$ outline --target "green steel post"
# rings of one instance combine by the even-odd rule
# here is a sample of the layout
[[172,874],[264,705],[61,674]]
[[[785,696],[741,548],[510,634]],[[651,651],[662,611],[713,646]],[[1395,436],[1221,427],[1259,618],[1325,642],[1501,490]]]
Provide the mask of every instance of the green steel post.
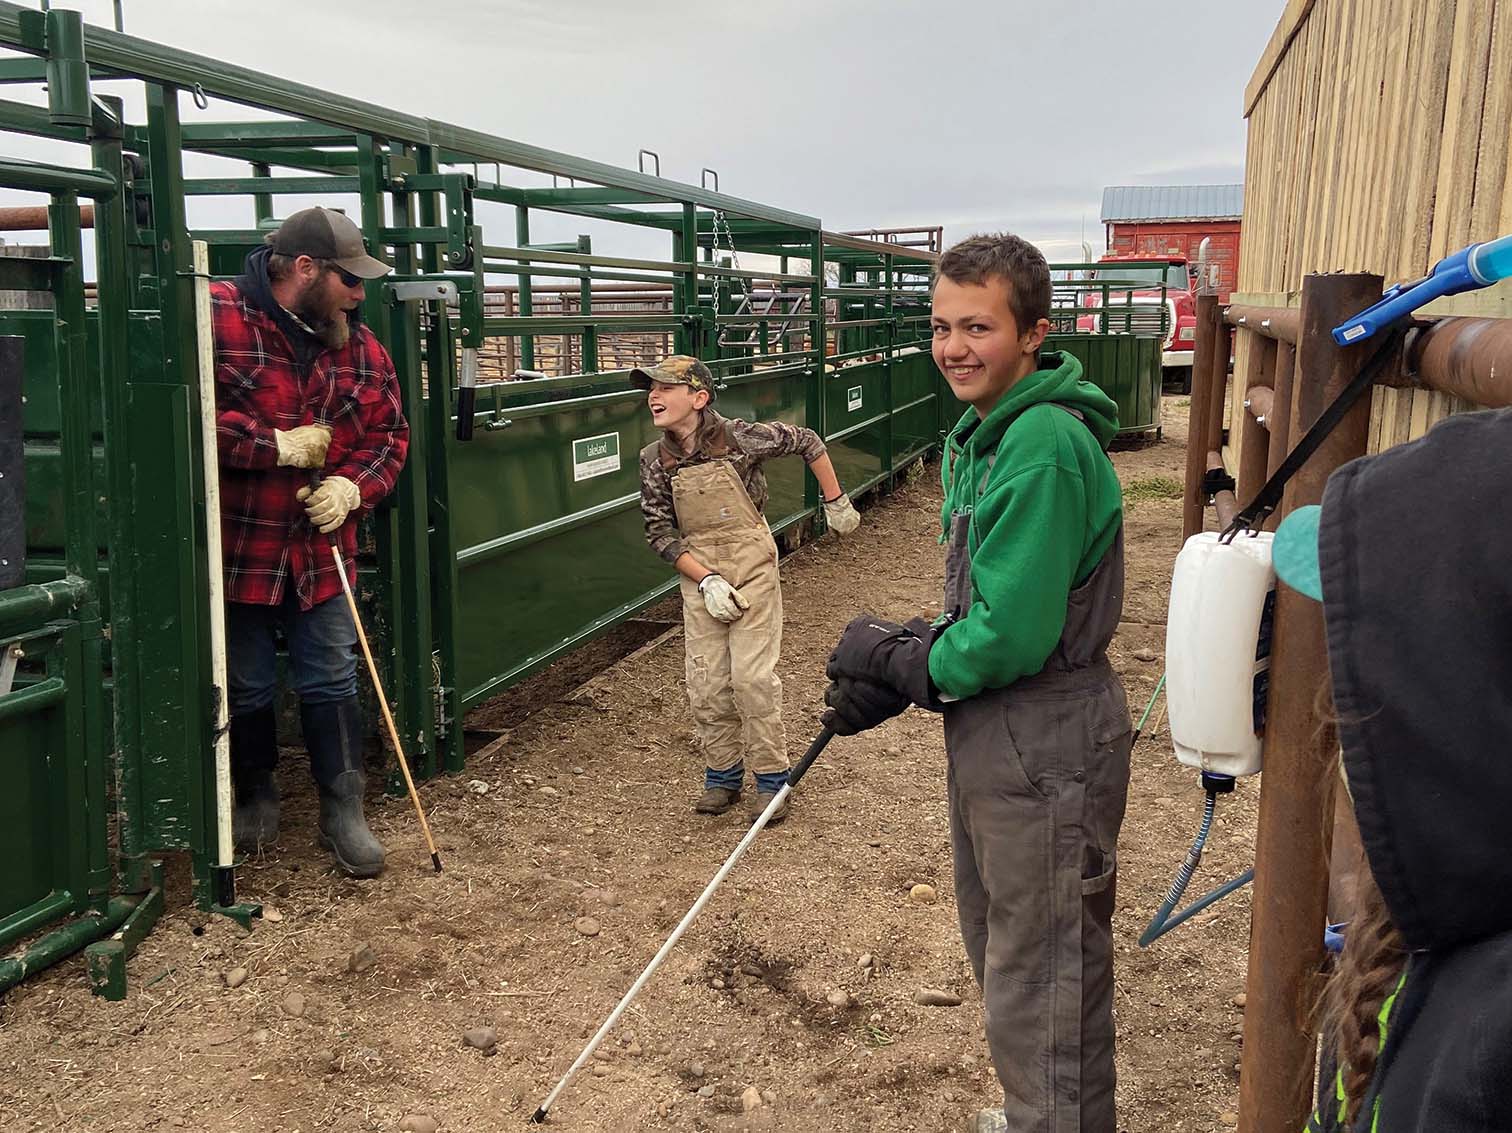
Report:
[[[590,324],[584,328],[581,338],[582,364],[581,369],[583,373],[595,373],[599,372],[597,333],[596,328]],[[580,300],[581,314],[585,317],[592,317],[592,281],[586,274],[580,285]],[[584,254],[591,254],[591,237],[585,234],[577,237],[577,251]]]
[[[375,585],[381,630],[369,625],[370,637],[386,640],[374,656],[387,658],[383,692],[395,707],[395,723],[413,769],[422,777],[435,774],[435,762],[427,535],[427,502],[420,370],[409,354],[419,316],[415,310],[381,301],[381,282],[366,297],[362,308],[372,330],[404,365],[397,369],[403,410],[411,425],[412,448],[392,494],[372,515],[377,565]],[[356,140],[363,234],[371,250],[383,252],[385,161],[382,139],[360,133]],[[405,227],[411,218],[406,194],[401,190],[393,195],[396,226]],[[389,790],[403,790],[396,764],[391,770]],[[413,267],[412,255],[404,248],[401,272]]]
[[[128,232],[125,211],[132,206],[123,185],[122,190],[95,203],[94,227],[97,289],[99,396],[101,400],[105,466],[104,493],[111,525],[107,537],[108,590],[118,585],[129,594],[135,575],[134,557],[123,550],[131,545],[128,539],[118,541],[117,515],[129,509],[113,506],[113,501],[129,499],[129,468],[112,453],[112,434],[124,419],[129,350],[131,296],[126,247]],[[91,151],[95,170],[123,182],[126,178],[122,136],[125,118],[122,98],[101,96],[99,102],[118,124],[114,129],[96,132]],[[112,651],[111,666],[115,692],[114,712],[119,713],[121,697],[132,700],[132,692],[122,690],[125,676]],[[112,633],[116,632],[117,614],[112,607]],[[124,528],[129,536],[129,515]]]
[[[698,246],[696,205],[689,202],[682,205],[682,226],[680,232],[674,233],[673,248],[673,262],[688,263],[688,270],[678,275],[677,315],[690,318],[698,304],[696,254]],[[702,357],[701,336],[692,323],[681,323],[674,337],[676,352]]]
[[68,889],[72,897],[70,912],[81,912],[90,905],[98,912],[105,907],[109,892],[90,894],[79,890],[87,890],[96,838],[88,831],[91,820],[101,827],[97,848],[102,852],[105,821],[103,787],[99,799],[90,798],[90,742],[85,686],[98,682],[98,651],[93,670],[86,670],[82,645],[83,631],[80,622],[64,622],[57,646],[49,651],[46,663],[47,678],[62,682],[61,749],[48,752],[52,759],[50,782],[52,862],[67,864],[54,878],[55,889]]
[[103,635],[99,591],[99,541],[96,528],[97,505],[91,415],[96,399],[86,323],[80,211],[77,196],[58,194],[48,210],[52,255],[69,262],[62,270],[54,293],[55,321],[67,532],[66,571],[84,581],[88,594],[77,610],[80,636],[80,665],[70,678],[78,687],[81,715],[69,724],[83,729],[78,739],[82,777],[80,795],[71,801],[86,826],[74,832],[71,848],[84,857],[91,900],[100,908],[108,898],[109,866],[105,812],[106,796]]
[[87,126],[91,125],[89,71],[85,52],[82,15],[78,11],[52,10],[46,15],[48,112],[52,123],[62,126]]
[[[521,248],[527,247],[530,239],[529,208],[523,205],[516,206],[516,245]],[[518,279],[518,312],[521,317],[530,317],[533,313],[530,276],[526,275]],[[520,356],[522,369],[531,370],[535,369],[534,336],[529,333],[521,333],[520,338]]]
[[[253,194],[254,212],[258,226],[274,218],[273,201],[271,193],[259,192]],[[261,179],[271,179],[271,166],[264,162],[253,162],[252,167],[254,178]]]
[[[139,726],[139,653],[133,646],[137,631],[135,616],[138,561],[132,549],[135,545],[134,510],[131,506],[133,469],[128,422],[130,361],[129,312],[132,301],[128,251],[130,195],[124,192],[96,202],[94,227],[99,321],[99,358],[109,523],[109,570],[114,743],[117,780],[141,781],[139,772],[125,769],[140,758]],[[101,172],[124,178],[123,141],[118,137],[97,137],[91,147],[95,167]],[[121,821],[118,854],[123,861],[136,858],[142,851],[140,823]],[[121,99],[108,99],[118,121],[124,121]]]
[[886,295],[882,302],[885,323],[876,328],[877,340],[881,348],[882,358],[884,408],[887,415],[884,433],[884,459],[883,468],[890,487],[895,471],[895,426],[894,413],[897,399],[894,387],[894,354],[895,344],[893,336],[894,292],[895,281],[892,255],[884,254],[882,258],[882,282]]
[[[434,645],[441,671],[441,722],[445,723],[445,736],[438,736],[438,756],[447,772],[456,773],[464,770],[465,750],[457,675],[458,575],[455,532],[451,511],[449,446],[454,442],[451,425],[449,382],[431,381],[428,388],[428,400],[423,417],[423,430],[412,417],[412,438],[420,431],[429,495],[431,533],[429,555]],[[423,345],[428,373],[450,373],[450,319],[441,316],[429,322]],[[439,225],[441,202],[436,191],[424,191],[419,194],[419,222],[425,228]],[[438,244],[422,244],[419,262],[423,271],[431,275],[442,271],[442,255]],[[417,168],[421,179],[437,172],[436,150],[432,146],[416,147]]]
[[[811,309],[818,317],[811,323],[813,355],[807,386],[806,424],[823,438],[827,437],[825,402],[825,347],[826,343],[825,310],[823,297],[824,271],[823,230],[815,230],[810,235],[811,244],[810,261],[813,282],[810,286]],[[818,509],[820,498],[817,482],[811,473],[805,476],[804,505],[806,510]]]
[[[140,775],[129,787],[123,780],[123,822],[143,822],[147,849],[188,847],[193,853],[195,900],[206,909],[214,904],[210,872],[214,855],[214,799],[208,688],[204,526],[195,519],[204,505],[203,481],[193,454],[199,451],[197,399],[197,346],[193,299],[192,250],[185,222],[181,138],[176,86],[147,84],[148,156],[152,226],[156,241],[152,281],[160,340],[144,346],[145,357],[133,352],[133,393],[130,399],[128,447],[134,464],[132,509],[136,510],[138,577],[153,582],[136,589],[134,619],[139,626],[174,627],[167,632],[141,635],[132,646],[141,650],[138,672],[153,676],[140,682],[142,727],[137,761],[123,769]],[[139,865],[129,887],[143,888]]]
[[[457,664],[459,571],[451,489],[449,453],[452,445],[479,441],[456,442],[452,427],[451,382],[434,380],[428,383],[428,402],[424,416],[426,447],[429,451],[430,496],[433,531],[430,552],[430,576],[433,581],[432,605],[441,673],[442,715],[446,735],[438,741],[442,764],[449,774],[464,770],[465,754],[462,707],[458,687]],[[452,369],[456,348],[449,319],[433,318],[425,331],[424,347],[427,369],[430,374],[447,374]]]

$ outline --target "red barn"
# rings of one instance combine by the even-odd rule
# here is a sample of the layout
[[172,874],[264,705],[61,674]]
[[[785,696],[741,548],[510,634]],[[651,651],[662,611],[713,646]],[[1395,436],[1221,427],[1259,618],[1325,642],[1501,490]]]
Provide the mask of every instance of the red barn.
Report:
[[1104,189],[1101,212],[1109,255],[1144,254],[1151,257],[1182,256],[1195,266],[1203,238],[1209,238],[1208,262],[1216,265],[1221,299],[1226,302],[1237,284],[1243,196],[1243,184],[1192,186],[1112,186]]

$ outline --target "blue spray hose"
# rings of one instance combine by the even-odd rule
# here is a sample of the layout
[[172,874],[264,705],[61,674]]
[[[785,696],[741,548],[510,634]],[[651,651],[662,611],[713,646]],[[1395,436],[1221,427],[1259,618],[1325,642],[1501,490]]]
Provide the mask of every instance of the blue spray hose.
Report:
[[[1251,868],[1236,878],[1213,890],[1173,916],[1173,912],[1199,866],[1215,813],[1217,790],[1207,789],[1201,823],[1197,834],[1162,903],[1139,940],[1140,947],[1145,947],[1193,916],[1251,881],[1255,872]],[[1163,673],[1132,737],[1137,741],[1154,705],[1165,685],[1166,677]]]

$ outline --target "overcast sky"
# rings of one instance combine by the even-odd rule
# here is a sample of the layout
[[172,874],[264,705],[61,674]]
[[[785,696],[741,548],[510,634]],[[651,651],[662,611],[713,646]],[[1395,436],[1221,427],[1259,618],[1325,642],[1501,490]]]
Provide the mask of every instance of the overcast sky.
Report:
[[[351,4],[295,0],[124,0],[128,33],[363,99],[617,165],[633,167],[641,146],[660,152],[664,176],[697,183],[702,166],[715,168],[727,193],[817,216],[831,229],[944,223],[950,240],[978,230],[1011,229],[1038,243],[1053,258],[1072,259],[1083,235],[1101,251],[1100,198],[1104,185],[1241,182],[1245,143],[1242,92],[1283,7],[1282,0],[1062,0],[1061,4],[1018,0],[546,0],[366,0]],[[94,23],[112,24],[110,0],[61,0]],[[203,118],[237,117],[224,103]]]

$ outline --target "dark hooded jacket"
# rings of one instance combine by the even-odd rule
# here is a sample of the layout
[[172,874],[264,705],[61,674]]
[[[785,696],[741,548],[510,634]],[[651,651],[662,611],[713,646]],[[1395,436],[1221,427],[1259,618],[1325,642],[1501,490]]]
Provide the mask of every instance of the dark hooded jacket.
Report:
[[[1512,527],[1512,409],[1452,416],[1416,442],[1344,466],[1327,483],[1319,530],[1319,553],[1329,656],[1345,771],[1370,868],[1410,954],[1402,982],[1382,1013],[1383,1049],[1352,1133],[1481,1133],[1512,1130]],[[1317,1107],[1310,1129],[1341,1131],[1334,1063],[1325,1058]]]

